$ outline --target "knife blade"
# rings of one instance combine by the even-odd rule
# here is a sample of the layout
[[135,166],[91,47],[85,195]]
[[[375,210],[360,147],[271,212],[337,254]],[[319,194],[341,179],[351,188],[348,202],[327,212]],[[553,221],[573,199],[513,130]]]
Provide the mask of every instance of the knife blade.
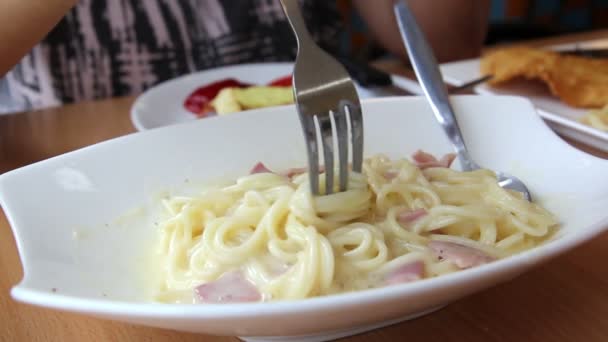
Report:
[[377,85],[369,86],[368,89],[385,96],[403,96],[422,95],[423,91],[417,81],[403,76],[392,74],[387,74],[390,80],[390,84],[386,85]]
[[600,59],[604,58],[608,58],[608,48],[581,48],[577,47],[573,49],[562,50],[556,51],[562,55],[568,55],[584,57],[591,58],[596,58]]
[[[360,62],[352,58],[336,53],[331,54],[342,63],[349,73],[352,78],[362,87],[378,96],[401,96],[424,95],[423,91],[417,81],[404,76],[388,73],[378,69],[366,63]],[[486,75],[468,82],[456,87],[452,87],[448,86],[448,92],[453,94],[469,90],[478,84],[483,83],[490,79],[492,75]]]

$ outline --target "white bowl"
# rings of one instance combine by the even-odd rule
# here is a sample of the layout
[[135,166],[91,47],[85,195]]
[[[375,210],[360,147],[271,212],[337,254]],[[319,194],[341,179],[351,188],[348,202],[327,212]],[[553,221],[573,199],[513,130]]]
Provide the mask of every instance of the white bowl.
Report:
[[[275,170],[305,163],[305,153],[299,122],[293,106],[279,107],[215,118],[143,132],[105,142],[0,175],[0,200],[15,234],[24,270],[24,279],[12,289],[12,297],[21,302],[145,325],[202,333],[243,336],[251,340],[256,336],[272,336],[279,340],[319,341],[355,333],[426,313],[469,294],[510,279],[600,233],[608,224],[608,162],[575,150],[553,133],[536,114],[528,101],[519,98],[463,96],[452,99],[472,155],[481,165],[514,174],[526,181],[535,199],[558,216],[563,225],[556,239],[530,251],[469,270],[404,285],[304,300],[264,303],[212,305],[175,305],[151,303],[148,298],[152,274],[152,262],[146,257],[155,239],[152,199],[161,191],[184,188],[196,180],[211,180],[245,174],[254,163],[261,160]],[[438,154],[451,151],[424,98],[387,98],[364,101],[366,154],[385,153],[394,158],[408,156],[419,148]]]

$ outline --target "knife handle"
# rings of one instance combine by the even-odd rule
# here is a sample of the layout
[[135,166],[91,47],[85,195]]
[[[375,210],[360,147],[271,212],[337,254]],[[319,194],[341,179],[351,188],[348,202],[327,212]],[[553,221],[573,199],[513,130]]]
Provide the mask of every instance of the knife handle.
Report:
[[364,87],[375,86],[385,86],[392,85],[392,81],[390,75],[373,67],[368,64],[356,61],[345,56],[337,55],[339,56],[334,55],[343,65],[354,80],[360,85]]
[[406,46],[409,58],[422,88],[428,100],[438,122],[444,131],[452,144],[459,158],[463,171],[469,171],[479,168],[472,160],[469,155],[452,107],[450,101],[446,87],[438,65],[431,49],[413,14],[409,8],[407,2],[403,0],[395,3],[394,8],[395,14],[402,38]]

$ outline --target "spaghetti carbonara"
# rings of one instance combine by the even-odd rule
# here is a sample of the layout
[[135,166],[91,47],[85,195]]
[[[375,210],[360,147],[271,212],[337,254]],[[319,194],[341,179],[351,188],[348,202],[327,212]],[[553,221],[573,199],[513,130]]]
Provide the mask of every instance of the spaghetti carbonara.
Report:
[[225,187],[208,190],[195,197],[173,197],[163,200],[167,218],[160,224],[161,283],[156,296],[157,301],[175,303],[216,303],[298,299],[409,282],[477,266],[536,246],[549,236],[558,221],[547,211],[517,194],[499,187],[494,173],[488,170],[460,172],[448,168],[454,156],[446,156],[440,160],[419,150],[412,163],[405,159],[395,161],[380,155],[365,160],[363,174],[351,173],[348,191],[315,197],[310,194],[307,174],[295,169],[283,174],[271,172],[260,164],[248,175]]

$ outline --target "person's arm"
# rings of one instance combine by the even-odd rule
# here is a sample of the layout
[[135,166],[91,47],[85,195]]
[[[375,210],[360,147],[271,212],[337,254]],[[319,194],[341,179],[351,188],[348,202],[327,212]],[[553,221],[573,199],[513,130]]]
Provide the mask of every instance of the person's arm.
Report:
[[[436,56],[439,62],[444,62],[454,60],[474,57],[479,55],[487,30],[489,15],[490,0],[409,0],[408,3]],[[406,51],[401,39],[396,21],[394,17],[393,6],[395,0],[354,0],[355,6],[367,24],[370,30],[383,47],[392,53],[405,60],[407,59]]]
[[76,4],[78,0],[0,0],[0,78],[4,75],[51,30],[70,9]]

